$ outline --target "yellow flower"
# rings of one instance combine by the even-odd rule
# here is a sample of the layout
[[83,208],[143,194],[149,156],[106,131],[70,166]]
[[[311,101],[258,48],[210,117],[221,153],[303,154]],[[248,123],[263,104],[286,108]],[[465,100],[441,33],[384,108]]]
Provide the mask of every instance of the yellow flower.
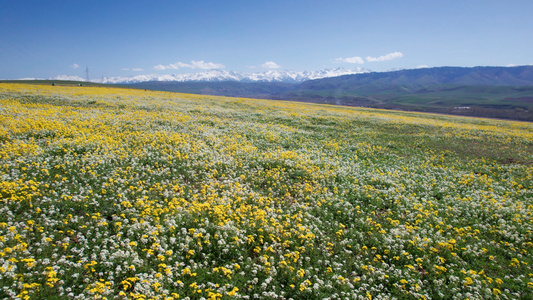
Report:
[[235,287],[231,290],[233,291],[228,292],[228,296],[232,297],[236,296],[237,291],[238,291],[240,290],[236,287]]
[[305,276],[305,270],[301,269],[300,268],[297,272],[298,276],[301,277]]
[[467,276],[463,282],[464,285],[469,285],[473,284],[473,282],[472,278],[468,277]]

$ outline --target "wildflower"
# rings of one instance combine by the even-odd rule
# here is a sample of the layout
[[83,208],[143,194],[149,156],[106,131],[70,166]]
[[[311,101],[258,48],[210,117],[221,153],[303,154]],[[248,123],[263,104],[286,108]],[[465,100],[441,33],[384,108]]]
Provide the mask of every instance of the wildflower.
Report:
[[236,287],[234,287],[231,291],[227,293],[228,295],[228,296],[232,297],[236,296],[236,293],[240,290]]
[[464,285],[469,285],[473,284],[473,282],[472,278],[468,277],[467,276],[463,282]]

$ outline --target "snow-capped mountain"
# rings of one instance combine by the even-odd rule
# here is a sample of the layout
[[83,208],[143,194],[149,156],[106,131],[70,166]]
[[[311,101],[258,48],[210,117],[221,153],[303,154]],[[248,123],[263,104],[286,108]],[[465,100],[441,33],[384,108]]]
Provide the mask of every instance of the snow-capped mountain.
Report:
[[[369,70],[361,68],[351,69],[338,68],[334,69],[326,69],[318,71],[306,71],[300,72],[285,70],[272,70],[254,73],[243,73],[221,70],[212,70],[195,73],[188,73],[165,75],[154,74],[144,75],[140,75],[129,77],[104,77],[100,79],[91,80],[91,82],[114,84],[137,83],[151,81],[174,81],[178,82],[193,81],[209,81],[213,82],[224,81],[257,82],[290,82],[295,83],[309,80],[346,75],[371,72]],[[83,79],[77,76],[60,75],[49,79],[56,80],[78,80],[83,81]]]
[[86,80],[76,75],[58,75],[48,79],[52,80],[56,80],[73,81],[86,81]]

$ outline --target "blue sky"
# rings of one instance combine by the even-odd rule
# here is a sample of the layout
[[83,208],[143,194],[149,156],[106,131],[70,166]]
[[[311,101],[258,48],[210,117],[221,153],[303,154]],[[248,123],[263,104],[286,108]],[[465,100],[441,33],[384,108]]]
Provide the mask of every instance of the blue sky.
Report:
[[185,73],[217,69],[242,72],[258,72],[276,68],[298,71],[332,68],[365,68],[375,71],[384,71],[401,68],[408,69],[423,66],[500,66],[533,64],[533,1],[450,0],[358,1],[336,0],[312,1],[271,0],[213,1],[88,1],[66,0],[62,1],[0,0],[0,79],[12,79],[29,77],[46,78],[58,75],[77,75],[85,78],[85,68],[89,67],[90,77]]

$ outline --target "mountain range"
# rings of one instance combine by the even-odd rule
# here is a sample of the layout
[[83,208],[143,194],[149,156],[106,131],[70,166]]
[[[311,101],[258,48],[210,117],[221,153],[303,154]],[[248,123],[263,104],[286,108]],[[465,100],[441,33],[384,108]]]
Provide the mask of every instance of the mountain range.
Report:
[[297,85],[291,90],[281,92],[273,97],[282,99],[357,106],[403,110],[432,112],[533,121],[533,66],[519,66],[515,67],[442,67],[406,70],[379,73],[373,72],[307,81]]
[[[350,69],[338,68],[333,69],[327,69],[316,71],[302,71],[302,72],[286,70],[270,70],[262,72],[246,73],[222,70],[210,70],[202,72],[192,73],[169,74],[163,75],[157,74],[139,75],[128,77],[103,77],[99,79],[90,80],[91,82],[109,84],[127,84],[152,81],[165,82],[220,82],[224,81],[247,82],[273,82],[296,83],[317,79],[369,72],[369,70],[361,68]],[[63,80],[86,81],[78,76],[62,75],[49,78],[52,80]]]
[[[282,70],[273,70],[255,73],[241,73],[222,70],[211,70],[197,73],[164,75],[141,75],[130,77],[105,77],[100,80],[90,80],[95,83],[119,84],[141,89],[200,94],[310,102],[341,105],[414,111],[430,112],[533,121],[533,65],[509,67],[444,67],[424,68],[383,72],[372,72],[363,68],[351,69],[329,69],[312,72],[298,72]],[[57,76],[54,80],[83,80],[76,76]]]
[[332,77],[326,77],[298,82],[295,77],[291,80],[264,81],[247,79],[227,81],[157,81],[133,83],[127,85],[138,88],[188,93],[300,101],[353,106],[457,114],[533,121],[533,66],[519,66],[515,67],[441,67],[381,72],[362,71],[358,73]]

